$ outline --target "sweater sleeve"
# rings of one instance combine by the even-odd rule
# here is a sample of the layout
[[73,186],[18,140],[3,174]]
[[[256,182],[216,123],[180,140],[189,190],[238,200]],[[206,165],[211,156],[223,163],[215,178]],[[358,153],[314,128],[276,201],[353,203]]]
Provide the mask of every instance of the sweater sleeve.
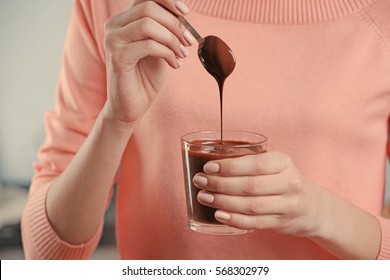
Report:
[[[383,40],[385,46],[388,50],[390,60],[390,1],[384,0],[378,0],[368,7],[365,12],[373,28]],[[390,259],[390,219],[381,216],[377,218],[381,226],[382,232],[381,246],[379,254],[377,259]],[[388,138],[387,155],[387,159],[390,160],[390,138]],[[388,135],[390,135],[390,113],[389,111],[388,124],[388,128],[389,132]]]
[[49,221],[46,212],[46,206],[45,202],[47,193],[52,183],[64,170],[72,159],[92,128],[106,98],[106,84],[104,60],[102,56],[101,47],[97,42],[95,29],[96,21],[93,16],[93,8],[90,1],[76,0],[72,10],[63,52],[62,66],[58,82],[55,107],[45,114],[45,122],[46,138],[45,142],[38,151],[38,161],[34,165],[35,173],[32,179],[27,204],[24,210],[21,222],[22,238],[25,255],[27,259],[85,259],[90,257],[97,246],[101,236],[103,221],[94,236],[84,244],[69,244],[61,239],[54,230]]

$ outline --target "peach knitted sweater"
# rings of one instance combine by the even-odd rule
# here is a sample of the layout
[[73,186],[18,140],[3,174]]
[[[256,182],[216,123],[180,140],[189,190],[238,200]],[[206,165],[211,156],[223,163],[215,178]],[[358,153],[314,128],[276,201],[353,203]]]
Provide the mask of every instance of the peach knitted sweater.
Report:
[[[267,135],[270,149],[287,153],[306,177],[376,216],[382,227],[381,249],[378,258],[390,258],[390,220],[381,217],[385,182],[385,163],[390,153],[389,138],[390,110],[390,0],[237,0],[187,0],[191,11],[187,18],[202,35],[214,34],[224,39],[234,51],[238,66],[225,83],[224,106],[224,128],[254,131]],[[182,69],[169,71],[165,86],[138,125],[126,148],[118,175],[116,220],[118,249],[123,259],[334,259],[335,257],[308,239],[279,234],[272,231],[260,231],[240,236],[209,236],[190,231],[186,223],[186,211],[179,139],[185,133],[200,130],[219,129],[219,96],[216,82],[201,66],[194,46]],[[60,239],[49,223],[45,210],[45,197],[52,182],[65,169],[93,126],[106,97],[105,58],[103,43],[103,27],[106,19],[120,11],[131,2],[126,0],[108,1],[76,0],[64,49],[63,65],[59,80],[56,106],[45,115],[47,138],[39,153],[28,201],[22,220],[23,244],[27,258],[89,258],[98,244],[101,228],[88,243],[77,245],[69,244]]]

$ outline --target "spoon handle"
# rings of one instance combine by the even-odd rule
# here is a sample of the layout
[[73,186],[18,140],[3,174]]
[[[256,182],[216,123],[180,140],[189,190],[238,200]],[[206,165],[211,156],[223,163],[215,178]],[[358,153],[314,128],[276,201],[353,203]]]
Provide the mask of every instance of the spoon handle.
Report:
[[203,38],[200,35],[191,25],[184,17],[179,15],[177,17],[179,20],[186,28],[194,37],[198,42],[199,44],[203,42]]

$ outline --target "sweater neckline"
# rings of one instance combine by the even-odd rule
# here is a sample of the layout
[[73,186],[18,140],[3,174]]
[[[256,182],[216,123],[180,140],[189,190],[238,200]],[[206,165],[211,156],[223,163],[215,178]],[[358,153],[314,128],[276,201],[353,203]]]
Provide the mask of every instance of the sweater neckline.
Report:
[[272,24],[305,24],[332,21],[358,12],[377,0],[187,0],[186,3],[192,10],[211,16],[230,20],[246,22]]

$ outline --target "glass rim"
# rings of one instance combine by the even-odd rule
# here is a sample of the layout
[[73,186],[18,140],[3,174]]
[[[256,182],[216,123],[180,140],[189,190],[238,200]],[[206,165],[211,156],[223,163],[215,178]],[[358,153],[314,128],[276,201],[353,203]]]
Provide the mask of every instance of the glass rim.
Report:
[[[242,148],[258,146],[262,145],[267,144],[268,140],[268,138],[262,134],[255,132],[248,131],[242,130],[223,130],[223,133],[243,133],[249,135],[254,135],[252,136],[260,137],[262,139],[259,141],[255,141],[247,144],[243,144],[231,145],[230,147]],[[211,147],[215,146],[219,143],[218,142],[210,143],[211,144],[203,143],[197,144],[192,141],[203,140],[199,138],[192,140],[184,139],[187,137],[191,135],[199,134],[200,135],[204,135],[214,133],[220,134],[222,132],[219,130],[205,130],[203,131],[196,131],[184,134],[181,138],[181,142],[185,142],[187,144],[194,146],[211,146]],[[216,138],[214,139],[209,139],[212,140],[219,140]],[[232,139],[226,139],[229,140],[234,140]]]

